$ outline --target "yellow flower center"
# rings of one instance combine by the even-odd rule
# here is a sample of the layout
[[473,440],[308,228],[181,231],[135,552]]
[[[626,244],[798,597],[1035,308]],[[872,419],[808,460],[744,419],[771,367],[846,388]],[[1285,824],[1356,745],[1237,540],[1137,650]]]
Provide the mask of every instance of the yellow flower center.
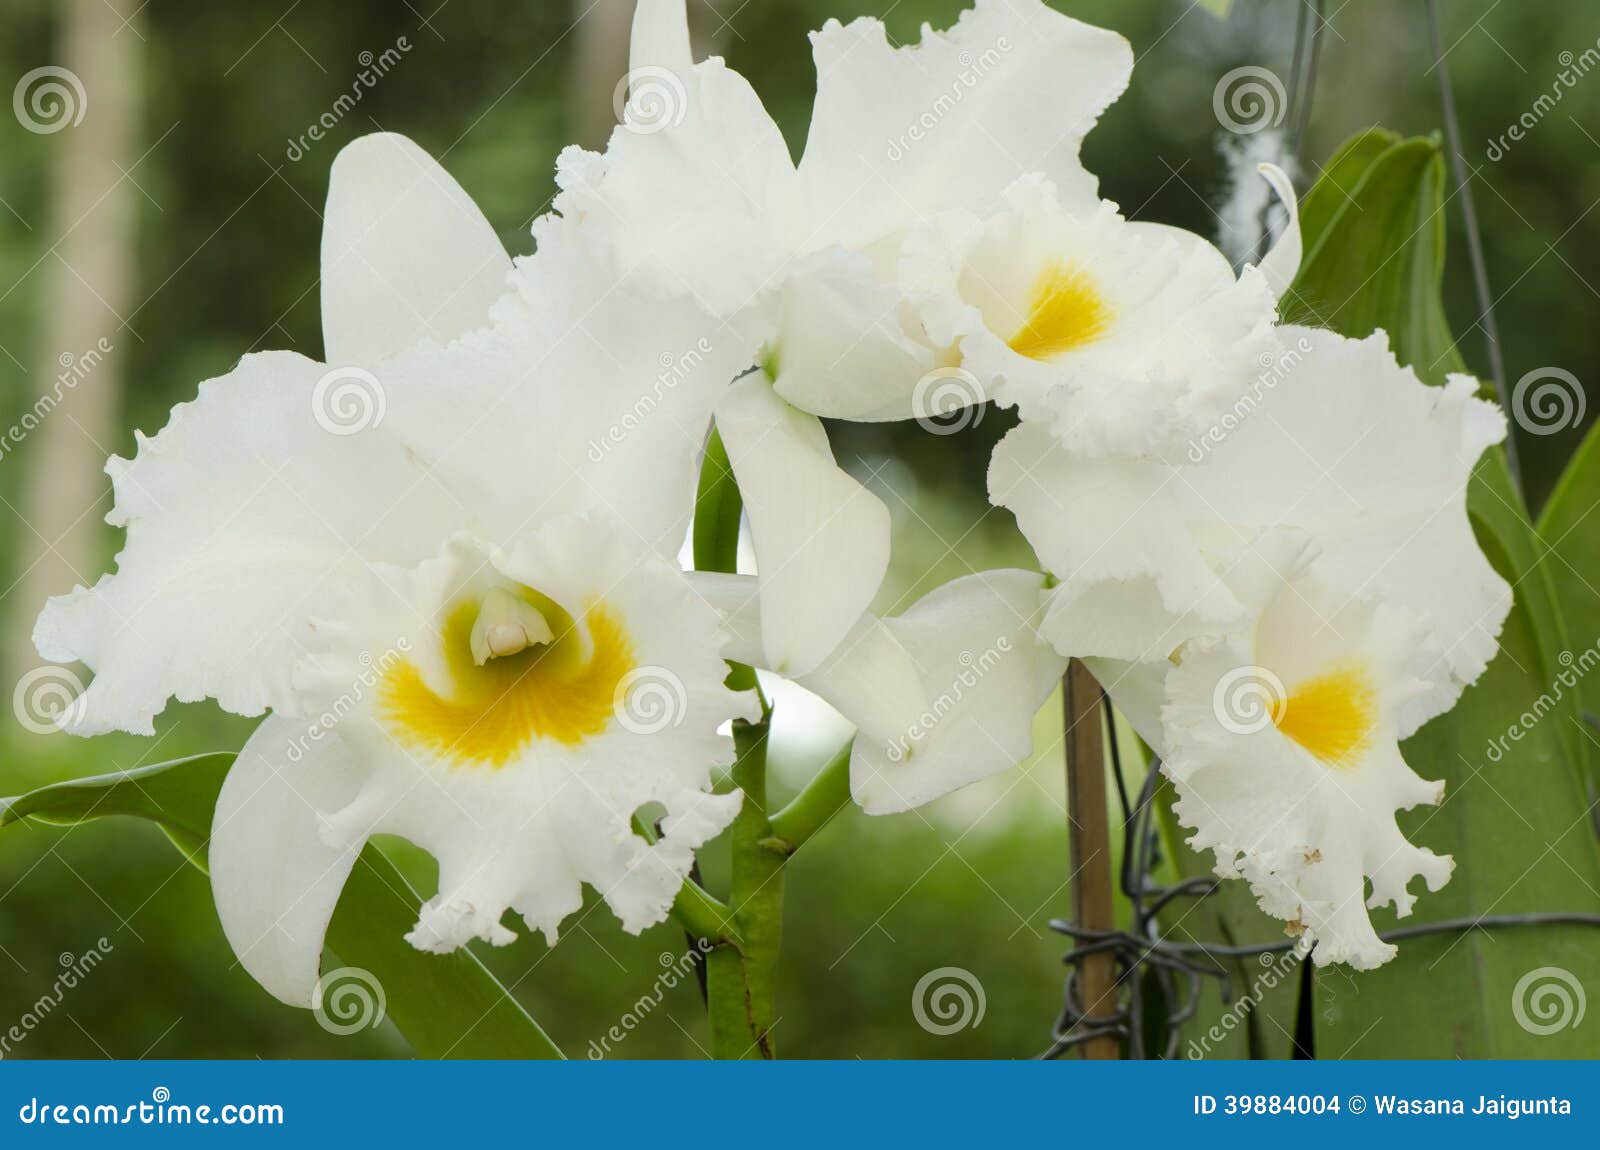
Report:
[[550,739],[571,747],[604,730],[613,718],[616,687],[633,667],[632,647],[620,619],[600,601],[592,602],[577,621],[548,598],[526,588],[517,588],[521,614],[507,605],[504,590],[455,605],[446,616],[440,635],[447,689],[436,692],[413,661],[401,662],[386,674],[379,687],[379,709],[390,730],[400,741],[460,765],[504,766],[536,739]]
[[1031,359],[1049,361],[1069,351],[1096,341],[1106,333],[1112,321],[1112,310],[1087,273],[1077,266],[1058,259],[1049,261],[1031,288],[1025,321],[1007,342],[1014,351]]
[[1365,668],[1358,664],[1339,667],[1298,683],[1274,712],[1274,722],[1280,731],[1327,764],[1339,767],[1355,767],[1369,746],[1377,715],[1376,691]]

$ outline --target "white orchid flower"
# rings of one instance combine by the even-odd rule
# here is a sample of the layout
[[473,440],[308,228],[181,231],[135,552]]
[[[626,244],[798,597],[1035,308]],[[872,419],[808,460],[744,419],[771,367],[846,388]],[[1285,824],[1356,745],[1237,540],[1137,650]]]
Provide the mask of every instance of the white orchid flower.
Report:
[[[409,939],[420,948],[446,951],[477,937],[504,944],[508,908],[551,939],[588,882],[635,933],[664,917],[699,846],[731,822],[741,796],[710,794],[712,769],[733,757],[719,724],[754,714],[752,700],[724,688],[723,631],[672,559],[685,534],[705,409],[739,358],[709,346],[693,306],[645,297],[580,253],[556,249],[524,266],[516,295],[504,296],[511,263],[488,224],[452,178],[408,140],[380,134],[351,144],[334,163],[323,245],[323,312],[330,367],[286,351],[252,355],[174,410],[167,428],[109,467],[117,496],[110,521],[128,530],[116,573],[47,605],[34,636],[47,659],[85,661],[97,674],[74,712],[79,733],[119,729],[148,733],[168,699],[212,698],[240,715],[269,714],[241,751],[218,799],[210,849],[212,883],[224,931],[247,971],[284,1002],[311,1004],[326,926],[360,846],[374,833],[402,834],[437,856],[441,883]],[[652,846],[631,828],[641,807],[663,816]],[[643,389],[654,398],[653,418],[629,424]]]
[[1161,669],[1090,660],[1117,702],[1162,754],[1163,768],[1177,787],[1176,815],[1193,833],[1191,846],[1214,851],[1219,876],[1246,878],[1265,912],[1286,921],[1291,935],[1309,931],[1317,963],[1343,962],[1365,970],[1387,962],[1397,949],[1379,938],[1366,911],[1389,903],[1404,918],[1416,900],[1407,885],[1418,875],[1433,892],[1451,876],[1452,860],[1411,844],[1396,826],[1395,812],[1440,801],[1444,783],[1422,780],[1404,762],[1398,744],[1414,730],[1407,705],[1429,691],[1437,653],[1415,614],[1379,601],[1352,598],[1309,573],[1309,552],[1293,560],[1291,547],[1279,553],[1291,564],[1282,579],[1257,584],[1263,597],[1253,626],[1221,638],[1191,640]]
[[[793,680],[834,706],[858,728],[850,760],[851,795],[867,814],[897,813],[917,807],[968,784],[1015,767],[1033,751],[1032,721],[1065,671],[1066,660],[1037,638],[1036,627],[1042,608],[1043,577],[1022,570],[994,570],[958,578],[928,593],[899,615],[887,618],[865,614],[814,671]],[[733,637],[727,652],[735,660],[771,670],[773,661],[765,649],[761,613],[766,609],[752,577],[701,573],[691,576],[697,591],[720,611]]]
[[[1299,236],[1288,179],[1269,165],[1262,170],[1292,211],[1289,226],[1262,265],[1237,278],[1215,247],[1180,229],[1126,222],[1078,159],[1083,137],[1128,84],[1133,52],[1122,36],[1065,17],[1039,0],[980,0],[946,33],[924,28],[920,44],[894,48],[879,20],[831,21],[812,37],[819,84],[804,153],[798,165],[747,82],[718,59],[692,62],[683,0],[640,0],[635,17],[627,117],[602,156],[570,148],[561,158],[556,209],[574,226],[604,229],[627,265],[642,267],[668,292],[689,292],[765,347],[778,395],[800,409],[823,417],[876,420],[930,416],[991,397],[1036,408],[1064,384],[1072,385],[1066,415],[1090,417],[1073,435],[1094,440],[1102,424],[1142,436],[1174,419],[1174,401],[1204,414],[1207,388],[1226,387],[1268,341],[1276,303],[1300,262]],[[959,371],[966,394],[937,380]]]
[[1300,262],[1300,238],[1292,188],[1281,170],[1263,164],[1261,170],[1290,212],[1288,225],[1260,266],[1247,266],[1237,278],[1223,253],[1202,238],[1180,228],[1125,220],[1111,202],[1071,203],[1045,177],[1029,174],[1007,188],[991,213],[950,212],[911,233],[902,258],[901,281],[920,305],[923,329],[936,346],[959,348],[959,366],[981,397],[994,398],[1050,432],[1076,454],[1093,457],[1173,456],[1234,404],[1258,362],[1277,353],[1276,308]]
[[1315,545],[1317,578],[1351,598],[1372,598],[1413,613],[1425,630],[1435,661],[1424,677],[1431,689],[1407,702],[1406,725],[1411,728],[1446,710],[1492,659],[1512,594],[1477,546],[1466,512],[1466,484],[1482,452],[1505,436],[1505,418],[1495,405],[1475,398],[1476,381],[1457,376],[1442,388],[1429,387],[1395,361],[1382,332],[1358,341],[1325,331],[1287,326],[1282,355],[1264,368],[1238,407],[1191,445],[1185,462],[1081,457],[1046,430],[1025,421],[999,444],[990,468],[991,498],[1014,512],[1045,567],[1060,579],[1040,631],[1064,653],[1160,665],[1188,639],[1245,631],[1255,620],[1250,598],[1235,585],[1259,567],[1273,568],[1286,530]]
[[1450,707],[1493,657],[1512,594],[1478,547],[1466,515],[1466,483],[1482,452],[1506,434],[1500,409],[1475,397],[1475,381],[1460,377],[1433,389],[1396,363],[1381,332],[1359,342],[1320,330],[1285,328],[1285,353],[1216,432],[1197,440],[1189,463],[1076,457],[1049,432],[1025,421],[996,449],[990,493],[1015,513],[1046,567],[1060,576],[1040,631],[1061,650],[1084,656],[1119,708],[1157,751],[1179,791],[1178,813],[1197,847],[1215,850],[1219,874],[1248,878],[1264,910],[1314,934],[1318,961],[1375,967],[1395,952],[1378,938],[1362,905],[1366,882],[1373,883],[1372,907],[1391,902],[1403,916],[1412,908],[1407,881],[1420,874],[1432,890],[1449,878],[1449,862],[1408,844],[1395,827],[1394,811],[1437,800],[1442,786],[1420,780],[1404,765],[1397,743]]
[[[793,163],[781,133],[746,80],[715,57],[695,64],[690,54],[684,0],[638,0],[631,48],[628,114],[602,156],[571,147],[561,156],[559,212],[615,233],[620,259],[647,267],[666,291],[692,291],[720,316],[739,314],[796,282],[803,291],[790,304],[802,310],[831,302],[818,326],[832,330],[841,321],[874,346],[905,342],[892,306],[860,310],[858,303],[894,301],[892,277],[881,283],[872,267],[882,245],[943,211],[993,212],[1004,189],[1021,176],[1040,173],[1079,203],[1094,204],[1096,182],[1078,161],[1081,142],[1100,115],[1126,88],[1132,65],[1132,49],[1122,37],[1063,16],[1038,0],[981,0],[947,33],[925,28],[921,44],[894,49],[880,20],[863,18],[844,26],[833,20],[812,37],[819,84],[803,160]],[[800,366],[790,354],[782,365],[780,389],[786,394]],[[808,350],[762,331],[759,337],[797,355]],[[861,350],[868,359],[892,353],[892,346]],[[853,339],[837,333],[838,347],[848,348]]]
[[[1121,36],[1067,18],[1038,0],[981,0],[946,33],[925,29],[920,43],[895,49],[879,20],[831,21],[812,37],[819,85],[804,154],[798,165],[747,81],[717,58],[692,61],[683,0],[640,0],[635,13],[626,118],[603,156],[568,148],[559,163],[556,213],[548,229],[602,232],[621,263],[670,293],[691,295],[745,338],[770,382],[746,381],[717,413],[741,488],[758,494],[749,510],[762,587],[766,651],[789,674],[812,672],[867,607],[887,567],[889,516],[879,500],[836,466],[815,416],[856,420],[931,419],[994,398],[1052,422],[1069,442],[1105,450],[1159,450],[1234,402],[1240,370],[1271,348],[1276,299],[1298,264],[1298,228],[1291,226],[1264,266],[1237,278],[1217,249],[1184,231],[1128,222],[1100,198],[1078,155],[1083,137],[1129,82],[1133,52]],[[804,552],[844,556],[832,581],[818,581],[794,557]]]
[[[881,502],[835,464],[817,416],[896,420],[914,415],[919,381],[960,364],[958,351],[931,343],[896,271],[901,243],[913,227],[943,211],[991,211],[1012,179],[1037,171],[1078,197],[1094,200],[1094,182],[1078,161],[1079,142],[1126,85],[1132,52],[1122,38],[1063,17],[1036,0],[983,1],[948,34],[927,33],[919,46],[893,50],[879,21],[831,22],[813,37],[820,84],[805,157],[798,166],[749,84],[719,59],[692,62],[683,0],[641,0],[635,13],[627,117],[603,156],[568,148],[558,166],[560,190],[548,231],[600,232],[622,266],[670,294],[691,296],[742,336],[769,378],[743,380],[716,413],[748,509],[762,582],[764,646],[773,664],[792,676],[813,672],[867,609],[888,565],[890,517]],[[830,554],[832,578],[819,580],[800,555]],[[936,410],[946,411],[953,392],[941,385]]]

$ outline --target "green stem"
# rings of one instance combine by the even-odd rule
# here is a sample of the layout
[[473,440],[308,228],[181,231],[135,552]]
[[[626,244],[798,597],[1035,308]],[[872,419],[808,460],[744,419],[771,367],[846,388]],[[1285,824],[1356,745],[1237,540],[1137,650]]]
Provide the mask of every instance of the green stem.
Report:
[[[766,757],[770,710],[751,667],[731,662],[727,685],[734,690],[755,689],[761,701],[760,722],[736,721],[733,727],[736,759],[731,782],[745,794],[741,810],[729,830],[731,861],[730,908],[716,904],[728,942],[714,947],[706,957],[707,995],[713,1056],[720,1059],[773,1058],[772,1028],[776,1020],[776,980],[781,933],[783,866],[788,851],[774,848],[766,807]],[[697,570],[735,573],[742,500],[721,435],[713,429],[708,441],[697,490],[693,542]],[[690,907],[698,916],[704,908]],[[700,898],[690,891],[690,902]]]
[[[732,910],[724,903],[713,896],[691,878],[686,878],[671,908],[672,915],[688,933],[713,945],[736,945],[740,944]],[[633,819],[634,831],[648,842],[654,843],[658,837],[653,827],[637,815]]]
[[792,854],[842,810],[847,809],[852,805],[850,785],[850,765],[854,740],[853,736],[787,805],[771,817],[772,834],[786,852]]
[[708,1010],[710,1019],[713,1057],[720,1059],[769,1059],[775,1057],[772,1029],[776,1022],[776,985],[782,926],[783,865],[789,853],[775,842],[766,809],[766,759],[769,711],[764,711],[761,722],[735,721],[734,730],[737,759],[732,778],[745,794],[742,809],[729,830],[732,867],[730,900],[740,945],[716,947],[707,957]]
[[740,942],[732,910],[724,903],[708,893],[694,881],[686,879],[672,907],[672,914],[689,934],[714,946],[729,945],[737,947]]

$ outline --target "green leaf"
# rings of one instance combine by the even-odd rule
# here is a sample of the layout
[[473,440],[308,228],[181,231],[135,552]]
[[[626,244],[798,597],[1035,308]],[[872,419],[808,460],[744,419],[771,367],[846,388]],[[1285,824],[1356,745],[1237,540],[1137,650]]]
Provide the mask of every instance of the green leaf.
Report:
[[[695,570],[734,573],[737,567],[737,556],[743,501],[731,465],[731,461],[719,431],[713,428],[706,445],[699,475],[692,529],[692,542]],[[730,690],[750,690],[757,686],[754,669],[731,662],[726,684]]]
[[[1568,602],[1581,603],[1582,593],[1569,586],[1562,560],[1552,554],[1552,547],[1531,524],[1519,494],[1515,490],[1503,450],[1497,448],[1485,456],[1475,470],[1468,491],[1468,511],[1478,532],[1490,534],[1505,557],[1508,578],[1531,620],[1543,683],[1558,685],[1572,657],[1566,611]],[[1560,733],[1566,761],[1575,772],[1595,778],[1600,759],[1593,736],[1583,726],[1580,706],[1564,707]],[[1575,698],[1582,699],[1583,685],[1580,680]],[[1569,575],[1584,586],[1574,570]]]
[[1570,461],[1540,514],[1536,532],[1545,551],[1539,552],[1550,575],[1570,639],[1583,648],[1600,643],[1600,544],[1600,455],[1600,422],[1592,426]]
[[564,1055],[539,1025],[469,949],[461,949],[444,956],[421,953],[403,939],[416,923],[422,899],[378,847],[370,843],[362,852],[341,897],[329,929],[327,943],[345,964],[372,971],[386,989],[389,1015],[422,1057],[460,1059],[560,1059]]
[[0,828],[27,818],[53,826],[73,826],[107,816],[129,815],[155,822],[194,866],[206,872],[206,849],[215,801],[224,778],[235,757],[232,752],[221,752],[142,767],[117,774],[70,781],[43,787],[16,798],[0,799]]
[[1302,237],[1308,251],[1319,243],[1337,214],[1353,200],[1353,196],[1376,159],[1401,141],[1399,134],[1380,128],[1373,128],[1353,136],[1340,147],[1323,167],[1318,178],[1302,198],[1299,206]]
[[[1582,785],[1571,768],[1561,728],[1572,721],[1571,696],[1559,701],[1542,675],[1537,636],[1524,600],[1520,597],[1500,637],[1501,654],[1452,711],[1428,724],[1401,748],[1405,757],[1423,777],[1447,780],[1444,804],[1401,815],[1401,828],[1412,840],[1456,857],[1457,870],[1445,890],[1420,897],[1412,924],[1466,916],[1543,911],[1600,912],[1600,858]],[[1519,1022],[1517,990],[1524,977],[1543,967],[1558,967],[1588,987],[1600,985],[1600,933],[1592,927],[1526,925],[1405,940],[1396,959],[1373,973],[1317,972],[1318,1058],[1578,1057],[1593,1054],[1593,1038],[1586,1029],[1564,1029],[1548,1035],[1535,1034]],[[1554,705],[1515,742],[1506,734],[1542,697]],[[1510,578],[1515,565],[1486,531],[1480,539],[1497,569]],[[1390,911],[1373,912],[1380,930],[1397,925]],[[1526,1018],[1528,989],[1520,1004]]]
[[1465,370],[1445,319],[1440,291],[1445,244],[1445,221],[1442,208],[1446,177],[1444,159],[1437,138],[1396,140],[1386,133],[1368,132],[1354,138],[1338,152],[1328,170],[1307,195],[1301,226],[1307,252],[1283,310],[1287,321],[1329,328],[1358,339],[1381,327],[1388,332],[1397,357],[1431,383],[1441,383],[1447,373]]
[[[422,899],[375,844],[365,846],[341,896],[326,941],[340,962],[324,962],[326,970],[344,964],[370,971],[384,989],[387,1013],[419,1054],[429,1058],[561,1058],[561,1052],[527,1012],[468,949],[437,957],[416,950],[403,940],[416,921]],[[192,863],[203,871],[214,806],[233,753],[215,753],[103,776],[50,785],[14,798],[0,800],[0,827],[31,819],[51,825],[70,826],[109,816],[128,815],[156,822]]]
[[1225,19],[1228,15],[1234,0],[1198,0],[1200,6],[1210,12],[1219,19]]
[[[1600,503],[1600,424],[1593,425],[1567,466],[1539,517],[1537,532],[1543,576],[1554,589],[1555,601],[1565,627],[1564,653],[1568,663],[1576,658],[1582,671],[1588,672],[1587,656],[1600,647],[1600,515],[1595,512]],[[1591,793],[1600,792],[1600,736],[1585,722],[1576,725],[1573,736],[1587,771]],[[1580,676],[1576,686],[1580,706],[1586,714],[1600,713],[1600,675],[1593,680]]]
[[713,429],[707,441],[699,475],[693,526],[693,547],[696,570],[730,572],[735,570],[741,517],[743,508],[742,497],[734,477],[729,456],[719,431]]

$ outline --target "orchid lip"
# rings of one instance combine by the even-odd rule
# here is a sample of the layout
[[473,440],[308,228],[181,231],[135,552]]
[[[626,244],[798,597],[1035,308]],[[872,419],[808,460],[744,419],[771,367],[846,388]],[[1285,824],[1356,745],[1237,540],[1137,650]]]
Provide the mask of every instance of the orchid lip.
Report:
[[614,697],[618,684],[634,665],[633,644],[621,617],[602,601],[594,600],[576,617],[530,587],[498,587],[458,601],[444,612],[434,658],[404,661],[387,673],[379,691],[385,728],[401,743],[429,752],[450,765],[506,767],[539,739],[575,747],[608,729],[614,718]]

